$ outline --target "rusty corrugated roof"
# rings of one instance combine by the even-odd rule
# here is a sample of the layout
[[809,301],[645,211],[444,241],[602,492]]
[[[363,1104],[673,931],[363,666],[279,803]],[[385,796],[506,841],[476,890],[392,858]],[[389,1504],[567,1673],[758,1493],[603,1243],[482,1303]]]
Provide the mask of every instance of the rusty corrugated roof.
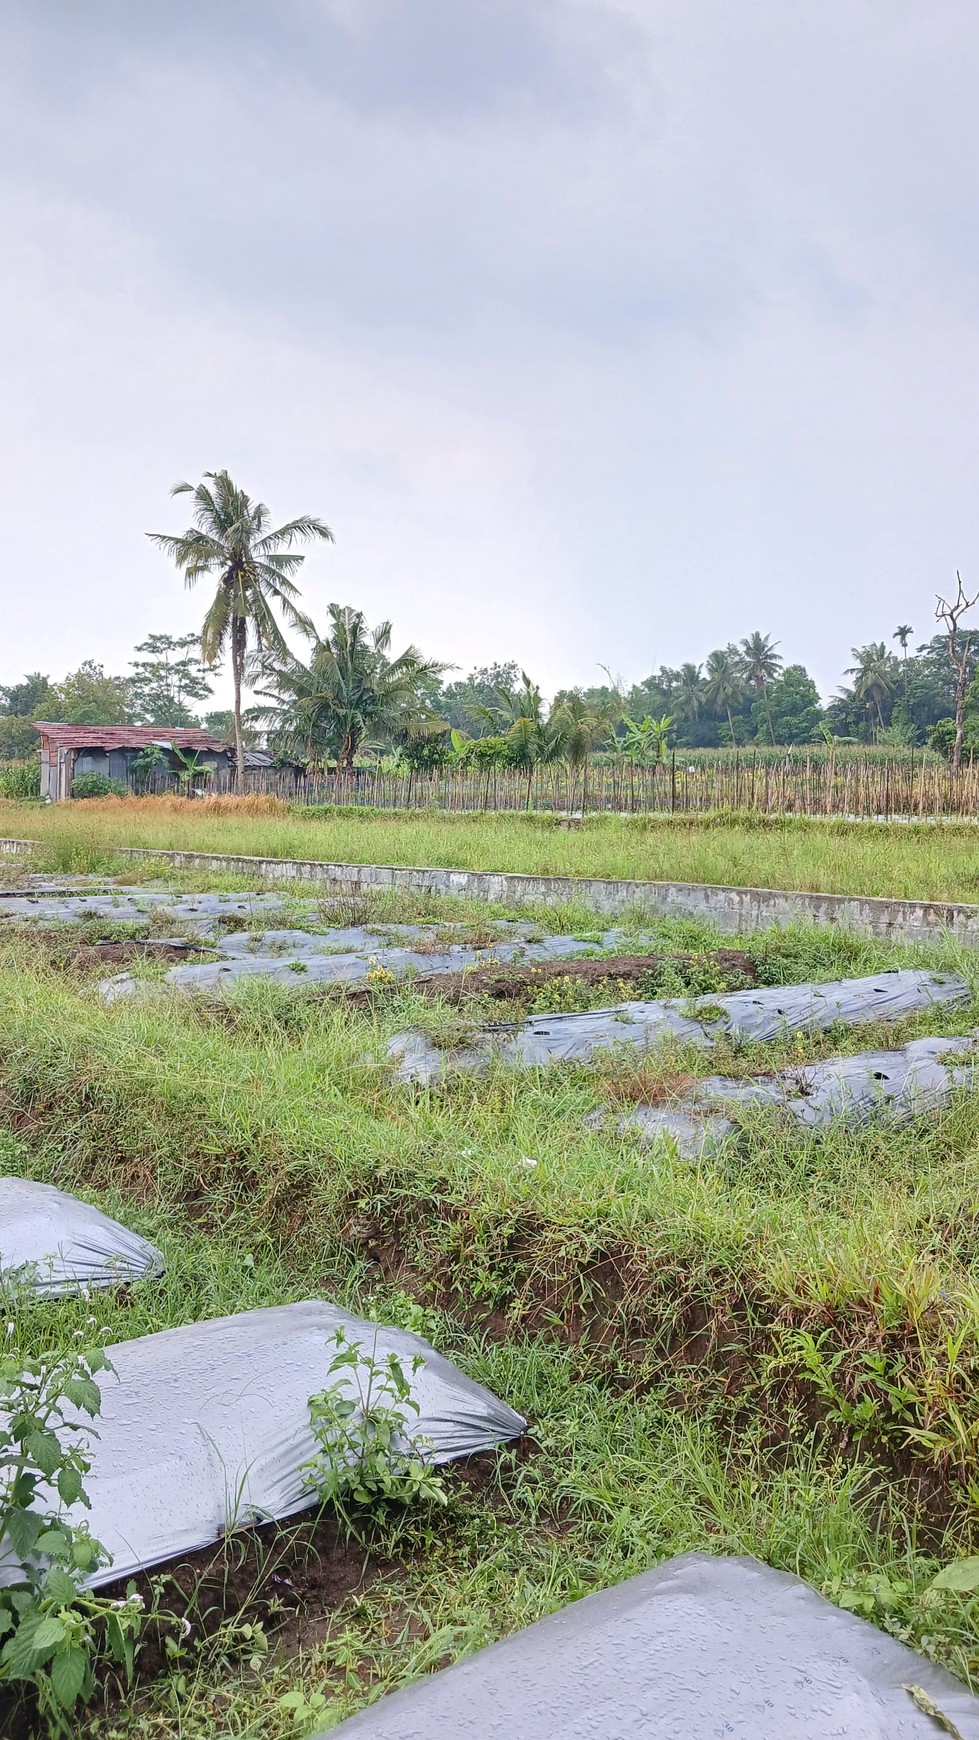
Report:
[[45,741],[59,748],[82,749],[138,749],[154,743],[179,749],[221,751],[228,747],[226,742],[199,728],[79,725],[35,721],[35,727]]

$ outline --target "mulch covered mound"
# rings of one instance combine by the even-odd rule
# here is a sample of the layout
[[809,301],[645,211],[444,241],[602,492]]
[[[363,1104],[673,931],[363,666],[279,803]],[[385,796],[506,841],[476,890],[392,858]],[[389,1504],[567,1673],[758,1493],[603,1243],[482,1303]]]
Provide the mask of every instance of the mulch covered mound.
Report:
[[172,965],[198,959],[208,954],[208,950],[163,939],[146,941],[136,940],[83,944],[72,950],[65,964],[71,970],[82,972],[120,966],[139,960],[160,959]]
[[[667,964],[680,966],[695,961],[710,961],[721,973],[747,985],[757,982],[757,971],[750,957],[741,950],[724,948],[695,955],[681,952],[575,958],[524,966],[491,963],[459,973],[423,975],[410,980],[411,991],[456,1004],[478,997],[502,1000],[526,1000],[549,981],[571,979],[588,985],[619,984],[636,987]],[[354,986],[346,993],[351,1002],[366,1003],[376,994],[374,987]]]

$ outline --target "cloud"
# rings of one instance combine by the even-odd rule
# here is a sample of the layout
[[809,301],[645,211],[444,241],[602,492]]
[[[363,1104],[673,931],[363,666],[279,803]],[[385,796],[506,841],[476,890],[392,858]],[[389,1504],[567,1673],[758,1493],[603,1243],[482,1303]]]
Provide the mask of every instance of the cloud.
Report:
[[347,599],[458,664],[516,656],[550,684],[590,679],[600,658],[633,677],[761,626],[832,688],[852,644],[930,615],[932,594],[957,564],[968,572],[975,535],[972,441],[977,356],[974,84],[979,33],[965,0],[940,0],[926,13],[902,0],[850,8],[608,0],[179,0],[166,8],[48,2],[8,7],[0,31],[5,265],[0,284],[6,475],[18,510],[7,543],[16,587],[5,635],[5,676],[94,654],[117,666],[149,628],[193,626],[198,612],[141,537],[176,513],[165,496],[173,477],[225,463],[284,516],[306,508],[334,522],[339,544],[306,567],[314,605]]

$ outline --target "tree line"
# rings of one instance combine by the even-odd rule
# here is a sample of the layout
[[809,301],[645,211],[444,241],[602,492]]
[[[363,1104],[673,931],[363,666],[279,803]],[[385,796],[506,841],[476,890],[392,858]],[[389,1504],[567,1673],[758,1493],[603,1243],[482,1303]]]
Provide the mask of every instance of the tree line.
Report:
[[[884,639],[854,648],[840,688],[826,706],[804,665],[785,661],[773,636],[757,631],[680,667],[663,666],[629,688],[606,671],[603,684],[561,690],[549,701],[518,663],[491,664],[449,681],[450,667],[410,646],[396,652],[389,621],[371,629],[356,607],[331,603],[321,631],[300,608],[296,576],[305,557],[299,546],[334,536],[323,520],[306,515],[274,528],[266,504],[252,499],[223,470],[174,487],[172,494],[191,496],[192,523],[183,533],[148,533],[191,588],[208,579],[213,588],[200,633],[177,637],[155,632],[135,648],[128,674],[112,676],[91,659],[57,682],[36,671],[0,691],[0,760],[28,757],[38,748],[32,720],[46,718],[72,724],[200,725],[236,743],[239,770],[244,746],[261,738],[281,757],[352,768],[360,758],[392,754],[416,767],[501,764],[529,769],[552,760],[579,762],[601,753],[647,763],[662,760],[669,748],[700,749],[835,743],[932,746],[958,765],[979,750],[979,691],[976,632],[966,620],[973,605],[957,575],[957,596],[938,600],[940,631],[915,643],[913,625],[901,623]],[[231,662],[234,707],[208,712],[212,676],[224,658]],[[286,630],[306,643],[300,652],[288,643]],[[242,704],[246,687],[255,695],[253,706]]]

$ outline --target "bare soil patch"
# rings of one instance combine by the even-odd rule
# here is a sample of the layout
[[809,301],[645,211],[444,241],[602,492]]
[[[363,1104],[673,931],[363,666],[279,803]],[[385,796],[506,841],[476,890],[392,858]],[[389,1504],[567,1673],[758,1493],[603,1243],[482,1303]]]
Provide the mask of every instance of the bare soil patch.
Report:
[[[558,980],[570,980],[590,986],[606,984],[638,986],[645,980],[652,980],[667,963],[681,965],[697,960],[712,962],[722,974],[741,977],[747,985],[757,983],[757,969],[751,958],[741,950],[722,948],[697,957],[687,953],[647,954],[574,958],[523,966],[491,964],[451,974],[420,975],[411,981],[411,990],[456,1005],[479,997],[503,1001],[527,1001],[545,984]],[[355,986],[346,993],[349,1001],[359,1004],[366,1003],[375,995],[376,987]]]
[[65,961],[66,970],[80,972],[103,968],[108,965],[120,966],[139,960],[153,959],[175,964],[204,958],[210,953],[207,949],[192,945],[185,945],[165,939],[152,939],[84,944],[74,949]]

